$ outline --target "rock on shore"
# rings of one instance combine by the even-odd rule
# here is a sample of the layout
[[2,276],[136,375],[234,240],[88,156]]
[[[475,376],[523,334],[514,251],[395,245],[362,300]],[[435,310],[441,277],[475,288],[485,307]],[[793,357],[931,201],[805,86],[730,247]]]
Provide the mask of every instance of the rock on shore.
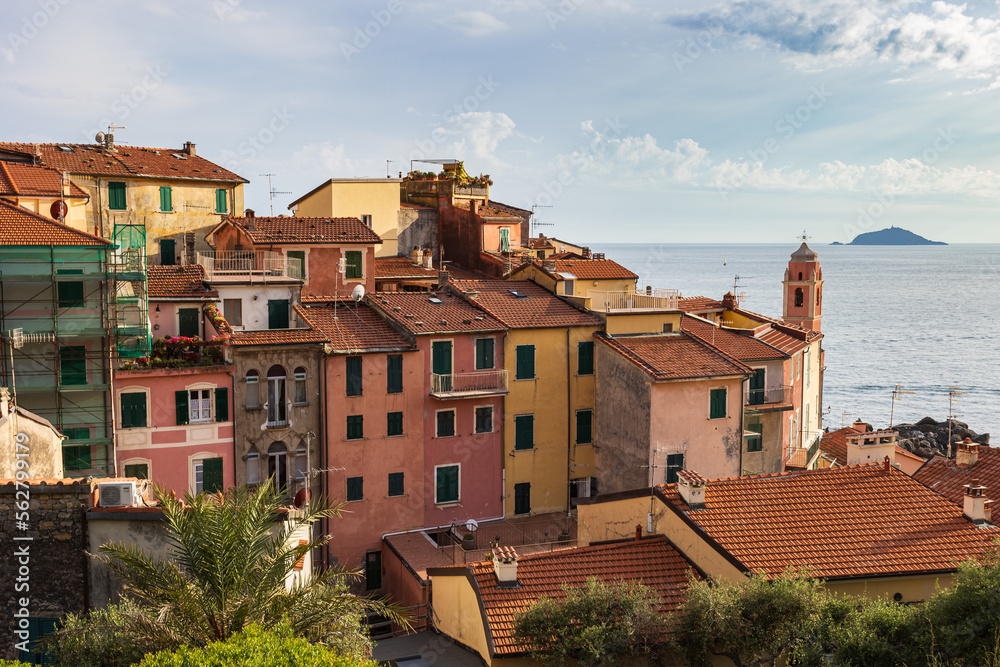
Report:
[[899,433],[898,444],[907,450],[924,458],[929,458],[935,455],[945,456],[947,452],[949,425],[950,421],[952,443],[951,454],[954,458],[956,449],[955,444],[963,442],[966,437],[970,438],[973,442],[988,446],[990,437],[988,433],[978,434],[970,429],[966,423],[955,420],[947,420],[939,422],[928,416],[914,424],[898,424],[892,428]]

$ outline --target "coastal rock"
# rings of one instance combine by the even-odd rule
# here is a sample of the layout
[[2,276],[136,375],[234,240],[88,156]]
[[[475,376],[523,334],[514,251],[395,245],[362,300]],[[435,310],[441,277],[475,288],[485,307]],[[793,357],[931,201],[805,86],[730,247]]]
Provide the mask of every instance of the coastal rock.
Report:
[[935,455],[945,456],[948,450],[949,430],[949,422],[951,429],[951,457],[955,456],[956,444],[964,441],[968,436],[973,442],[983,445],[989,445],[990,437],[989,433],[978,434],[968,427],[966,423],[955,420],[946,420],[939,422],[930,417],[926,417],[913,424],[902,424],[894,425],[893,429],[899,434],[898,444],[905,449],[924,458],[929,458]]

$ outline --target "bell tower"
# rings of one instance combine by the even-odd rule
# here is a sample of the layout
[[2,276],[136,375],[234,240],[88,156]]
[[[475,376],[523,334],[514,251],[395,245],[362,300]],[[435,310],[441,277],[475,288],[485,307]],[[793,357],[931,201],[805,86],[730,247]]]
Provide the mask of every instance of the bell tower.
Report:
[[822,271],[820,267],[817,254],[809,248],[803,234],[803,241],[799,248],[791,255],[783,280],[783,294],[784,298],[783,319],[788,322],[816,332],[820,332],[822,313]]

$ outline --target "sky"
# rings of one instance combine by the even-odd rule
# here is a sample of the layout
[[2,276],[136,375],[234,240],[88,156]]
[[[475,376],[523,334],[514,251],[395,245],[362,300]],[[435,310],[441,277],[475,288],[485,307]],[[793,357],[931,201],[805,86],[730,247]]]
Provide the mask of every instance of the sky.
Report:
[[947,243],[1000,242],[1000,5],[1000,1],[958,3],[899,0],[749,0],[716,4],[683,0],[551,0],[267,2],[260,0],[5,0],[0,7],[0,74],[3,141],[89,142],[114,123],[116,143],[169,148],[195,141],[199,154],[246,177],[246,205],[261,214],[288,214],[287,204],[331,177],[383,177],[431,167],[411,160],[446,158],[463,159],[467,172],[492,176],[492,199],[536,211],[537,232],[579,242],[791,242],[805,231],[816,242],[848,242],[858,234],[895,225]]

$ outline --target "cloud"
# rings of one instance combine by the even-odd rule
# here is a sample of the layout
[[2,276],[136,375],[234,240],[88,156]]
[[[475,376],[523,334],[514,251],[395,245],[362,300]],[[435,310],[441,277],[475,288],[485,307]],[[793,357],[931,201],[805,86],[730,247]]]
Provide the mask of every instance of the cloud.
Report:
[[442,25],[460,32],[469,37],[477,37],[507,30],[510,26],[492,15],[482,11],[473,11],[471,12],[457,12],[437,21]]
[[291,162],[297,165],[301,171],[308,173],[325,174],[353,174],[357,173],[358,163],[346,157],[346,149],[343,143],[335,144],[329,141],[319,143],[307,144],[293,154]]
[[500,142],[514,134],[515,122],[504,113],[494,112],[465,112],[451,116],[448,127],[439,127],[431,134],[453,139],[448,147],[456,155],[465,156],[470,154],[477,159],[496,159],[494,154]]

